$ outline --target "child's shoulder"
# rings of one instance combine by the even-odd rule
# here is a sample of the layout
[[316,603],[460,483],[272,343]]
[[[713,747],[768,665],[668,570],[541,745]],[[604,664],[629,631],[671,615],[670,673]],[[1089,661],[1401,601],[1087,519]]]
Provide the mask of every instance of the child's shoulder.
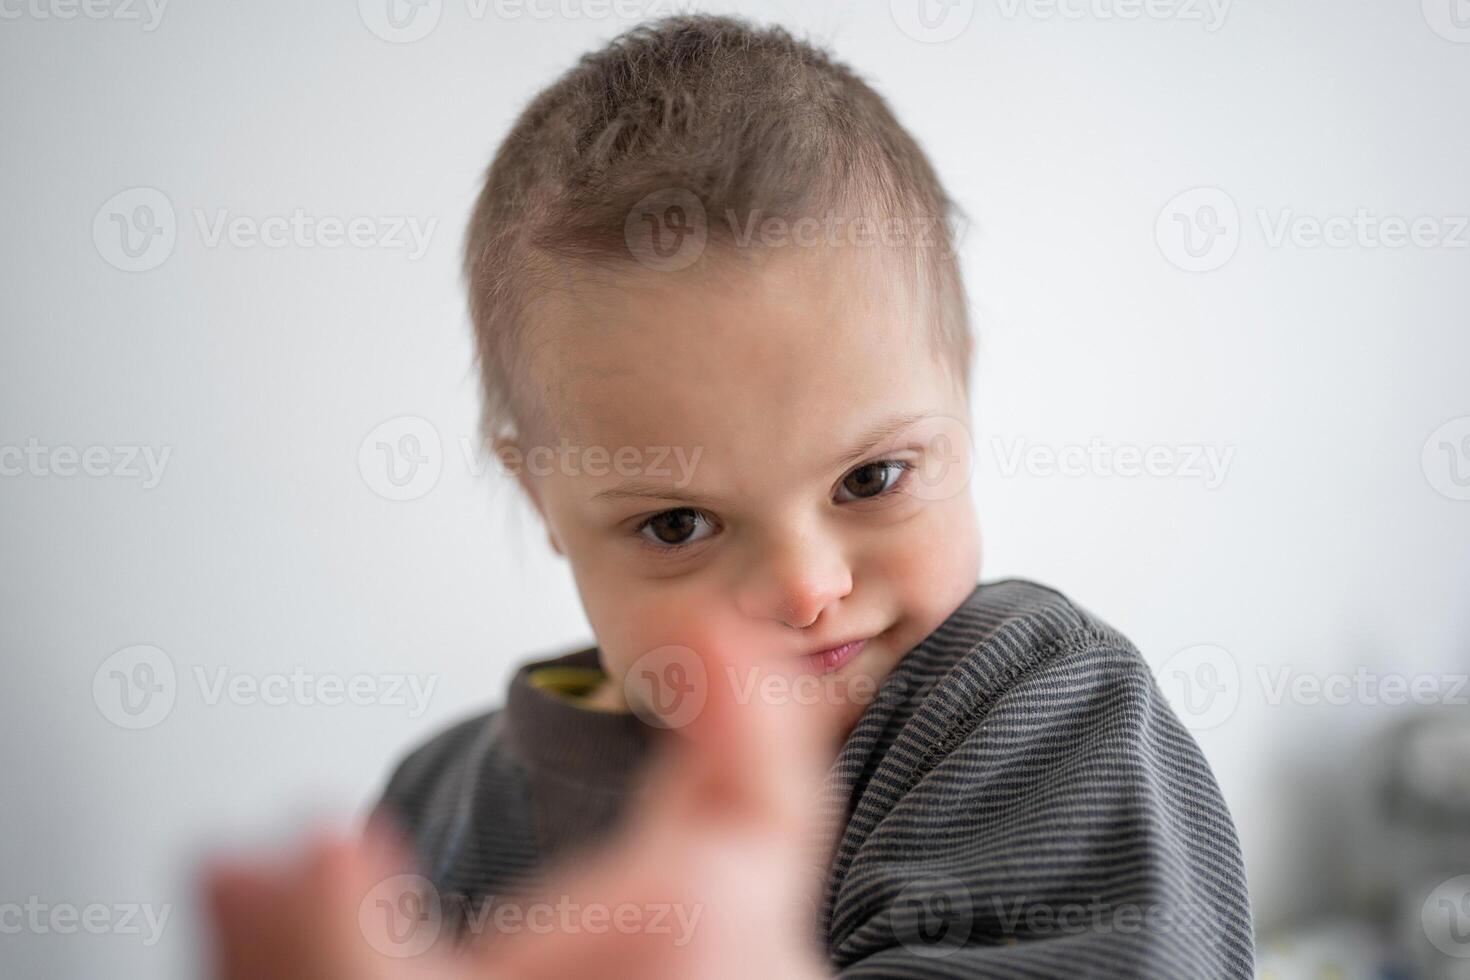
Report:
[[932,660],[935,668],[949,667],[962,660],[1012,673],[1073,652],[1086,651],[1098,657],[1142,664],[1142,658],[1128,638],[1090,610],[1055,588],[1027,579],[1009,578],[979,583],[948,619],[913,652]]
[[1095,711],[1119,709],[1141,716],[1169,711],[1150,668],[1138,649],[1119,631],[1059,590],[1025,579],[1014,578],[980,583],[939,627],[910,651],[888,676],[853,734],[860,743],[866,733],[878,745],[907,728],[925,745],[921,753],[927,759],[952,747],[997,713],[1020,708],[1030,724],[1085,703]]
[[391,767],[389,777],[374,810],[389,815],[405,831],[415,833],[425,822],[425,814],[453,811],[468,782],[484,769],[486,760],[496,743],[496,730],[500,725],[503,709],[495,707],[441,725],[402,754]]

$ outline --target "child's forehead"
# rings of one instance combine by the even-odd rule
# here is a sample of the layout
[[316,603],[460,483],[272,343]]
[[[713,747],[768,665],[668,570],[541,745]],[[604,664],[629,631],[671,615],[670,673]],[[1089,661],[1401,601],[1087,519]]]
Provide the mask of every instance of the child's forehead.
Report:
[[664,270],[627,260],[561,263],[546,280],[543,295],[550,310],[596,307],[615,295],[629,302],[667,303],[678,296],[693,296],[730,302],[757,302],[777,297],[823,301],[860,299],[870,304],[911,302],[916,296],[910,273],[915,264],[913,252],[889,248],[821,245],[785,248],[755,247],[711,242],[699,260],[688,266]]
[[769,435],[793,429],[796,419],[835,425],[861,404],[892,388],[922,390],[939,368],[923,335],[923,314],[905,301],[907,292],[895,278],[874,273],[874,263],[838,256],[780,255],[754,263],[726,262],[723,267],[671,273],[630,270],[622,277],[606,272],[582,278],[545,297],[536,320],[530,366],[551,415],[585,436],[690,431],[711,439],[743,433]]
[[628,263],[592,268],[565,267],[531,310],[529,332],[537,366],[565,369],[557,374],[600,375],[650,361],[668,367],[677,357],[686,370],[710,359],[723,375],[752,367],[748,359],[769,367],[801,359],[824,360],[850,350],[919,351],[931,324],[932,308],[898,262],[869,251],[824,248],[716,253],[687,269],[661,272]]

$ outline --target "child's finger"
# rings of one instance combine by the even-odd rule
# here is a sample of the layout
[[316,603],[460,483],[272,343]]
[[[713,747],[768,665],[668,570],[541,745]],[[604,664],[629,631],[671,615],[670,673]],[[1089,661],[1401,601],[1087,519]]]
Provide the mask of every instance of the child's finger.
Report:
[[249,867],[239,862],[215,859],[204,870],[203,879],[213,932],[214,976],[218,980],[252,980],[270,973],[273,958],[281,955],[279,914],[281,909],[282,879],[279,869],[272,867]]
[[318,828],[285,860],[262,856],[247,859],[212,859],[204,870],[204,880],[214,928],[216,975],[221,980],[285,980],[290,977],[309,976],[316,980],[355,975],[351,967],[369,952],[358,924],[358,906],[364,894],[395,865],[398,858],[380,835],[360,840]]
[[824,767],[820,714],[796,695],[801,678],[799,661],[776,658],[748,644],[734,627],[709,637],[692,652],[701,659],[704,680],[703,705],[681,730],[689,749],[686,778],[696,792],[696,803],[725,816],[739,815],[791,830],[803,821]]

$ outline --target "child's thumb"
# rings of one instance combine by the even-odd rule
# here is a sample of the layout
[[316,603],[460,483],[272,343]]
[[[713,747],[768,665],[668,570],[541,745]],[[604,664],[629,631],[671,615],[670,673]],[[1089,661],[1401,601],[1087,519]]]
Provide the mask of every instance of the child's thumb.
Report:
[[792,831],[805,827],[823,770],[821,713],[796,695],[800,677],[797,664],[749,656],[717,643],[702,651],[708,687],[703,708],[687,727],[688,740],[700,777],[701,794],[704,804]]

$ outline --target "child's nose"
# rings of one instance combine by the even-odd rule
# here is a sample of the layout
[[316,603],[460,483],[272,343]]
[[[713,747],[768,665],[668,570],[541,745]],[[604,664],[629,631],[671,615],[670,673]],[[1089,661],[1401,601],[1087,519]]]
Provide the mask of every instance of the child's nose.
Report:
[[837,543],[818,536],[789,541],[780,548],[769,550],[751,565],[740,590],[739,606],[743,614],[752,618],[776,620],[797,629],[809,627],[817,622],[824,609],[851,592],[853,582],[851,569],[843,550]]

